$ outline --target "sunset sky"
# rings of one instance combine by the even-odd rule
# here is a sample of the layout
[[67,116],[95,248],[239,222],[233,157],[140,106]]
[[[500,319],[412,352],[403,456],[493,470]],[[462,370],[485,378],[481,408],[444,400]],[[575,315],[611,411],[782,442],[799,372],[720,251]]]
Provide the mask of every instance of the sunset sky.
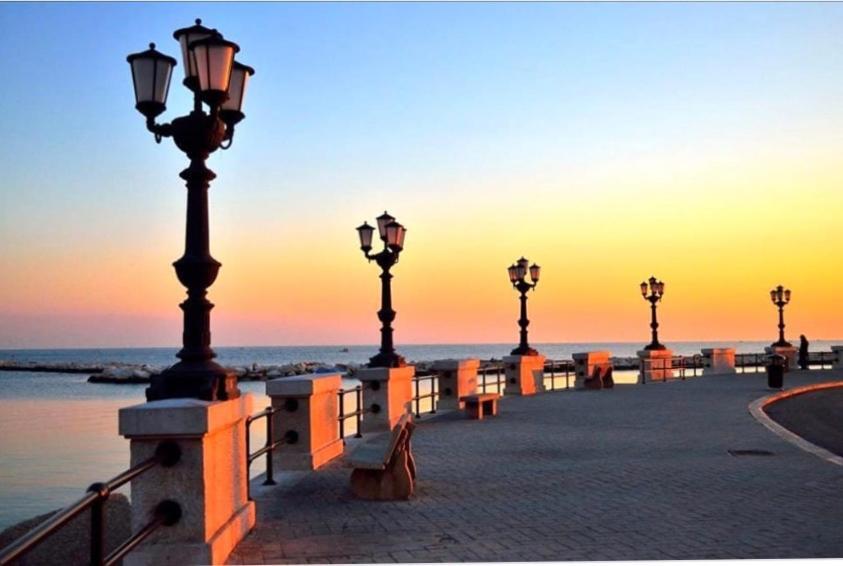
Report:
[[[379,270],[361,256],[354,227],[388,209],[408,228],[405,251],[393,272],[397,343],[517,342],[518,296],[509,284],[505,268],[522,254],[542,265],[542,281],[529,299],[532,342],[648,341],[648,310],[637,285],[652,274],[667,282],[660,313],[662,340],[776,339],[776,314],[767,293],[780,282],[794,291],[787,313],[789,338],[843,339],[843,3],[592,4],[413,3],[225,4],[0,4],[0,58],[5,64],[0,165],[0,348],[170,346],[180,343],[183,291],[170,264],[183,252],[185,191],[178,174],[187,160],[169,139],[157,146],[135,109],[127,55],[155,42],[160,50],[181,60],[172,32],[199,17],[240,45],[239,60],[256,68],[232,149],[213,154],[207,165],[219,175],[210,188],[212,254],[224,265],[211,292],[214,345],[373,344],[378,340]],[[189,111],[181,64],[175,68],[165,121]]]

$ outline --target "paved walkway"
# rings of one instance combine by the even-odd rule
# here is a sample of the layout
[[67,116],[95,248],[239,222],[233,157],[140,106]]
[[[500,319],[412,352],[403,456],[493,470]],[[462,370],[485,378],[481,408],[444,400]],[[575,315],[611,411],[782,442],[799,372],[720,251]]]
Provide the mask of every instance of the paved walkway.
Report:
[[[769,393],[764,375],[712,376],[673,382],[620,387],[607,391],[565,391],[529,397],[503,398],[498,418],[471,422],[454,413],[420,420],[413,443],[419,473],[416,498],[405,502],[368,502],[352,499],[348,487],[350,470],[337,463],[315,473],[286,474],[278,487],[254,489],[258,505],[258,526],[230,558],[233,563],[425,562],[843,557],[843,468],[822,460],[785,441],[754,420],[746,408],[750,402]],[[787,387],[843,377],[842,372],[818,371],[787,374]],[[767,450],[768,456],[731,456],[729,449]]]

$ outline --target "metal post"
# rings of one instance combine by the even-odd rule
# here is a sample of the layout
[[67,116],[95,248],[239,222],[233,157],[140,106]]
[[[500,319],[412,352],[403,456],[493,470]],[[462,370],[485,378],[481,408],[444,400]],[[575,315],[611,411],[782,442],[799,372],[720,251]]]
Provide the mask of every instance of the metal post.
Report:
[[500,394],[502,389],[501,386],[501,379],[500,381],[501,373],[501,367],[502,366],[498,365],[496,371],[497,388],[497,393]]
[[91,485],[88,491],[98,493],[98,498],[91,504],[90,562],[92,566],[102,566],[104,557],[104,541],[105,533],[103,516],[104,512],[104,504],[108,497],[109,492],[107,485],[100,483],[96,483]]
[[431,388],[431,413],[434,414],[436,413],[436,402],[437,398],[436,393],[436,389],[438,385],[438,378],[432,375],[430,380]]
[[355,435],[356,438],[362,438],[362,433],[361,426],[363,409],[362,400],[362,386],[358,385],[356,388],[356,405],[357,409],[356,414],[356,419],[357,431]]
[[[277,485],[274,480],[273,459],[273,450],[269,450],[266,455],[267,459],[266,464],[266,479],[263,483],[263,485]],[[274,432],[272,406],[266,408],[267,412],[266,419],[267,423],[266,428],[266,444],[271,445],[274,441]]]
[[339,438],[344,439],[345,435],[344,426],[345,418],[344,401],[345,391],[341,389],[338,394],[339,396]]
[[420,379],[416,377],[415,382],[415,390],[416,412],[416,418],[420,418],[421,414],[420,413],[420,408],[419,387],[419,383]]

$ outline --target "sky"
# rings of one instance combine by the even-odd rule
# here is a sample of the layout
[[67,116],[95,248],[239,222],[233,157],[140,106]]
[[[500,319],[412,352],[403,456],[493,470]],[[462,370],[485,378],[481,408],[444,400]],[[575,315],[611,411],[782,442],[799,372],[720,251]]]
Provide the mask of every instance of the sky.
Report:
[[[207,165],[218,174],[210,190],[212,255],[224,265],[210,293],[214,345],[374,344],[378,341],[379,269],[364,260],[353,228],[387,210],[409,229],[393,283],[396,343],[517,342],[518,302],[505,268],[522,254],[542,266],[541,282],[528,299],[533,342],[648,341],[649,312],[637,285],[652,274],[666,282],[660,310],[661,340],[775,340],[777,319],[768,291],[779,283],[794,290],[786,314],[789,338],[842,339],[843,116],[843,4],[835,3],[237,3],[2,3],[0,7],[0,57],[5,64],[0,162],[0,348],[170,346],[180,343],[182,289],[170,264],[183,252],[185,191],[178,176],[187,159],[168,139],[157,146],[135,109],[127,56],[156,41],[159,50],[181,59],[172,32],[199,17],[242,47],[237,59],[256,68],[232,148],[212,155]],[[175,71],[164,121],[184,114],[191,108],[180,62]]]

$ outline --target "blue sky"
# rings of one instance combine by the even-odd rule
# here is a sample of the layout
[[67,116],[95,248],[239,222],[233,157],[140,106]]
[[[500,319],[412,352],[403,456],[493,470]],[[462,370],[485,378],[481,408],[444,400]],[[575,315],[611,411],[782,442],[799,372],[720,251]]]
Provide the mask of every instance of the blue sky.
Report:
[[[80,312],[93,309],[91,296],[108,294],[104,287],[50,287],[73,276],[74,265],[88,277],[97,265],[124,265],[125,272],[162,265],[152,278],[177,300],[180,292],[167,263],[178,255],[185,199],[177,175],[185,158],[167,142],[156,147],[135,109],[126,55],[156,42],[161,51],[180,58],[172,32],[199,17],[242,46],[238,58],[256,69],[232,151],[215,153],[208,164],[219,174],[211,193],[213,246],[222,261],[261,246],[271,246],[276,262],[301,261],[304,239],[324,235],[331,246],[348,236],[347,229],[388,206],[411,213],[410,241],[434,230],[444,212],[452,232],[467,209],[499,227],[493,216],[528,212],[527,203],[545,203],[546,214],[563,214],[581,204],[621,213],[643,200],[669,195],[681,206],[701,204],[708,195],[738,199],[745,208],[768,195],[787,195],[791,188],[731,184],[723,179],[745,180],[748,168],[762,169],[786,156],[828,181],[843,141],[843,3],[103,3],[0,3],[0,57],[4,62],[0,203],[0,269],[15,276],[0,287],[7,298],[6,311],[25,315],[34,296],[45,297],[44,309]],[[189,110],[181,64],[176,69],[164,121]],[[833,190],[801,187],[835,209],[843,206]],[[477,231],[475,223],[454,234],[475,238],[478,246],[501,233]],[[124,307],[116,294],[96,305],[104,313],[118,314]],[[537,238],[527,230],[503,255],[515,253]],[[675,243],[688,249],[696,238],[690,227]],[[826,230],[810,243],[829,240]],[[634,199],[625,180],[635,180]],[[697,186],[710,173],[710,187]],[[592,244],[604,250],[600,234]]]

